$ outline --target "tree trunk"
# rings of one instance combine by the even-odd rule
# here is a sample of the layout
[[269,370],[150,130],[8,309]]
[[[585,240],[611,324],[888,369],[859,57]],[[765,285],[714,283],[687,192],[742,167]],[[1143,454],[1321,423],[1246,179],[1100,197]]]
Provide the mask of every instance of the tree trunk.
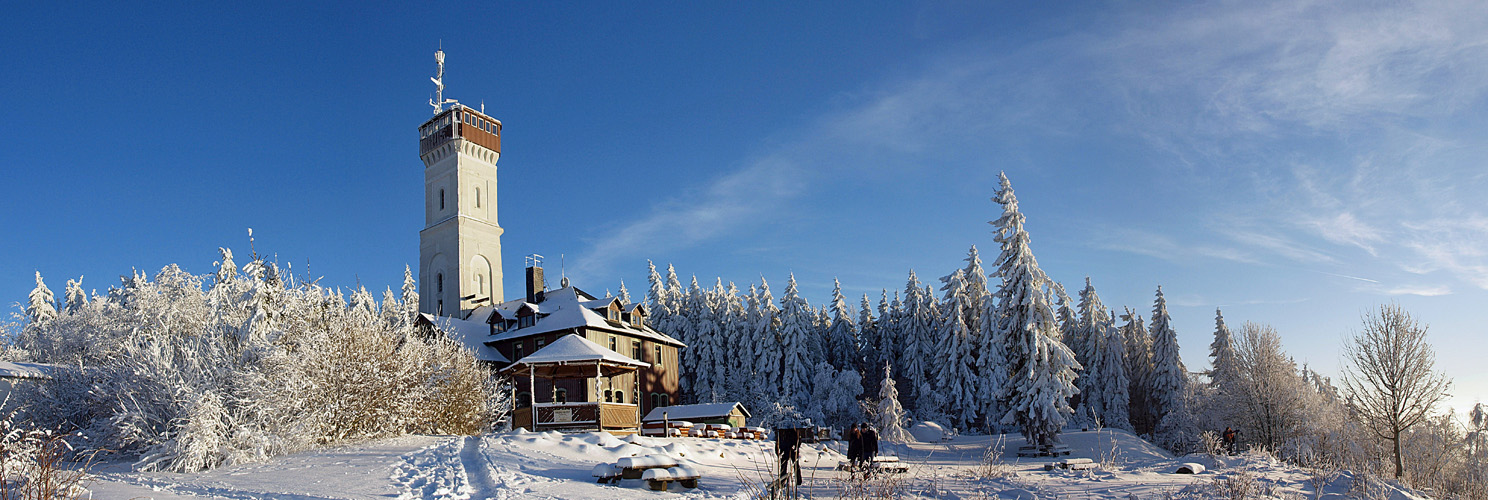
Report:
[[1403,466],[1400,441],[1401,437],[1399,432],[1396,432],[1393,440],[1395,475],[1396,480],[1403,478]]

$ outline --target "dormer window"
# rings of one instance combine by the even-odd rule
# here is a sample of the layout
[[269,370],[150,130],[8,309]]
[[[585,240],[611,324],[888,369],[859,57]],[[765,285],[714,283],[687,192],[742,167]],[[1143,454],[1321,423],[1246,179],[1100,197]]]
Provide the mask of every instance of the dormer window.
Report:
[[523,328],[533,326],[535,325],[536,315],[532,314],[533,315],[520,316],[518,319],[518,328]]
[[607,310],[608,314],[608,319],[612,321],[617,321],[617,322],[621,320],[620,315],[620,311],[612,307]]

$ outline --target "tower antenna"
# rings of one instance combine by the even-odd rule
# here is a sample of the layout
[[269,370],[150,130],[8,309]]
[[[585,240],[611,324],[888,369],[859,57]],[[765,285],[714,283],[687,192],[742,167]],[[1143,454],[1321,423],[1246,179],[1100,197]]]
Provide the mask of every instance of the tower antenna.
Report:
[[442,95],[445,86],[442,82],[444,71],[444,66],[445,54],[442,50],[442,40],[441,43],[441,48],[435,52],[435,57],[438,68],[436,76],[430,79],[436,86],[436,93],[434,98],[428,102],[433,108],[433,114],[437,115],[442,112],[445,104],[454,104],[458,101],[451,99],[444,99]]

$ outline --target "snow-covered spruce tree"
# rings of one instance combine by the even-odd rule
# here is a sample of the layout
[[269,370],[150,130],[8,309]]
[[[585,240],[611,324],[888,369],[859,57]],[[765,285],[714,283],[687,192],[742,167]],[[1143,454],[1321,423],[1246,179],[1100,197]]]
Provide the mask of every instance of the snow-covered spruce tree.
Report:
[[716,396],[717,368],[717,350],[722,347],[719,326],[715,313],[716,305],[714,294],[699,287],[695,275],[690,286],[684,308],[688,326],[686,336],[691,340],[682,357],[686,362],[682,365],[683,377],[691,383],[684,386],[691,390],[685,401],[697,403],[710,402]]
[[1079,426],[1088,425],[1088,414],[1078,412],[1083,403],[1084,394],[1078,391],[1080,377],[1085,371],[1085,361],[1080,359],[1077,348],[1083,340],[1079,338],[1081,331],[1079,320],[1072,306],[1072,300],[1067,294],[1060,283],[1051,282],[1051,289],[1054,295],[1057,307],[1056,314],[1060,333],[1056,340],[1068,347],[1075,356],[1076,362],[1080,367],[1076,372],[1076,378],[1075,383],[1077,391],[1074,396],[1070,398],[1069,404],[1076,412],[1072,416],[1072,424]]
[[1212,366],[1210,373],[1210,381],[1211,385],[1222,390],[1226,381],[1235,379],[1235,352],[1231,333],[1224,321],[1221,310],[1216,308],[1216,327],[1214,333],[1214,339],[1210,346],[1210,354]]
[[869,368],[879,366],[881,361],[878,349],[880,340],[878,326],[867,293],[862,298],[858,314],[857,324],[859,331],[859,354],[856,360],[856,370],[863,375],[864,392],[868,394],[876,394],[881,380],[877,377],[881,375],[878,370]]
[[913,438],[905,427],[906,419],[906,413],[901,405],[891,365],[886,363],[883,368],[883,372],[881,388],[878,394],[876,407],[873,416],[872,424],[878,431],[880,439],[886,442],[902,444],[912,442]]
[[[987,303],[991,301],[991,293],[988,287],[987,273],[983,267],[977,247],[972,245],[965,260],[967,264],[963,271],[965,282],[966,308],[964,322],[975,338],[980,334],[976,331],[982,326],[981,317],[986,307]],[[977,354],[977,344],[973,342],[973,355]]]
[[1177,453],[1193,452],[1198,444],[1198,429],[1188,403],[1188,373],[1181,358],[1175,330],[1171,327],[1171,319],[1166,306],[1166,301],[1160,285],[1156,293],[1152,319],[1151,333],[1153,337],[1153,370],[1150,387],[1157,424],[1154,434],[1157,444]]
[[878,317],[876,323],[877,334],[878,338],[877,353],[878,358],[873,372],[881,372],[876,367],[884,364],[897,365],[901,357],[902,345],[901,341],[902,337],[898,329],[898,319],[899,303],[896,290],[894,299],[891,303],[888,298],[888,292],[885,288],[881,293],[881,299],[878,305]]
[[1150,436],[1157,423],[1154,413],[1150,387],[1151,375],[1154,370],[1152,355],[1151,338],[1147,331],[1143,318],[1129,308],[1125,308],[1125,313],[1120,318],[1127,323],[1120,328],[1126,346],[1126,368],[1129,384],[1129,420],[1138,435]]
[[77,280],[67,280],[66,286],[64,292],[65,303],[64,308],[64,312],[72,312],[86,305],[88,301],[87,293],[81,287],[81,277]]
[[621,280],[619,284],[619,288],[616,296],[622,304],[627,305],[632,304],[632,298],[623,280]]
[[910,409],[916,413],[929,396],[921,391],[928,386],[929,365],[934,354],[933,332],[925,328],[931,323],[929,305],[931,300],[923,295],[923,287],[915,274],[911,269],[905,291],[903,306],[904,310],[897,323],[902,349],[898,356],[901,381],[904,385],[906,394],[911,402]]
[[1085,369],[1077,375],[1076,384],[1080,392],[1077,397],[1079,404],[1075,409],[1077,418],[1095,417],[1103,419],[1105,412],[1103,404],[1105,400],[1106,371],[1100,351],[1100,345],[1106,334],[1105,329],[1111,326],[1111,320],[1088,275],[1085,280],[1085,286],[1079,293],[1077,333],[1067,337],[1073,340],[1066,343],[1074,352],[1077,360]]
[[939,340],[933,370],[935,374],[935,385],[943,395],[943,405],[937,411],[948,418],[951,425],[959,429],[967,429],[976,418],[978,408],[976,397],[978,378],[974,370],[975,354],[972,349],[974,340],[970,330],[965,323],[965,310],[971,306],[963,270],[958,269],[945,279],[943,306],[941,310],[940,331],[937,336]]
[[411,322],[419,310],[419,297],[417,285],[410,267],[405,265],[404,281],[400,291],[400,296],[401,314],[405,321]]
[[857,371],[859,362],[859,328],[848,305],[842,295],[840,281],[834,278],[834,287],[832,299],[829,308],[832,318],[831,325],[827,335],[829,350],[828,361],[839,370],[848,370]]
[[781,380],[782,400],[789,403],[804,413],[810,413],[809,408],[813,407],[811,385],[817,363],[810,356],[809,338],[814,332],[813,326],[815,313],[805,299],[799,295],[793,273],[789,277],[786,289],[780,301],[780,349],[782,353]]
[[829,344],[833,323],[832,317],[825,305],[815,310],[814,320],[812,325],[813,333],[810,337],[813,350],[809,351],[814,362],[830,362],[830,353],[832,348]]
[[1133,427],[1130,421],[1129,396],[1129,380],[1126,369],[1125,341],[1121,329],[1114,326],[1114,311],[1107,310],[1102,323],[1097,324],[1095,331],[1103,331],[1100,335],[1103,340],[1099,344],[1098,362],[1101,367],[1100,393],[1101,421],[1103,426],[1131,431]]
[[28,294],[28,303],[25,309],[25,313],[31,324],[38,325],[44,324],[57,316],[56,301],[52,291],[45,284],[38,270],[35,274],[36,287]]
[[717,349],[717,361],[720,372],[716,383],[721,391],[720,397],[722,401],[744,401],[745,392],[750,373],[742,370],[748,367],[744,360],[753,355],[752,342],[752,327],[746,316],[744,300],[739,296],[737,285],[730,281],[719,298],[718,318],[720,322],[722,341]]
[[998,305],[994,312],[996,332],[1005,342],[1009,378],[1001,397],[1009,409],[1001,420],[1003,424],[1017,425],[1029,444],[1050,445],[1059,442],[1058,434],[1072,412],[1067,402],[1077,391],[1073,383],[1078,365],[1069,349],[1055,339],[1059,329],[1048,291],[1050,281],[1037,264],[1029,245],[1030,238],[1023,226],[1025,219],[1018,208],[1018,202],[1006,176],[1000,174],[1001,186],[994,200],[1004,207],[1003,215],[993,223],[997,240],[1003,250],[997,259],[995,276],[1002,280],[994,295]]
[[1001,418],[1009,411],[1002,394],[1007,387],[1009,374],[1006,338],[999,328],[998,304],[995,296],[989,296],[985,299],[979,327],[975,330],[976,336],[977,353],[976,366],[980,378],[977,388],[977,400],[984,406],[979,411],[988,432],[1001,432],[1003,428]]
[[750,320],[754,328],[754,341],[757,351],[752,361],[755,363],[752,380],[758,381],[758,387],[754,390],[757,406],[763,408],[769,405],[782,402],[784,353],[782,349],[783,339],[781,335],[782,330],[781,311],[776,305],[766,280],[761,277],[758,299],[758,315]]

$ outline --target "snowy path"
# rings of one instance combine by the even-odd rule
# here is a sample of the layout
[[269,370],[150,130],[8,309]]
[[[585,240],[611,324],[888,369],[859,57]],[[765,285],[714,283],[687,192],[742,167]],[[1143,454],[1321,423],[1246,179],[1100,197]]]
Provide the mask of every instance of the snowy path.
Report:
[[476,436],[468,436],[461,441],[460,460],[464,470],[470,496],[473,499],[482,499],[493,498],[498,490],[492,479],[492,465],[482,450],[483,444],[483,438]]

